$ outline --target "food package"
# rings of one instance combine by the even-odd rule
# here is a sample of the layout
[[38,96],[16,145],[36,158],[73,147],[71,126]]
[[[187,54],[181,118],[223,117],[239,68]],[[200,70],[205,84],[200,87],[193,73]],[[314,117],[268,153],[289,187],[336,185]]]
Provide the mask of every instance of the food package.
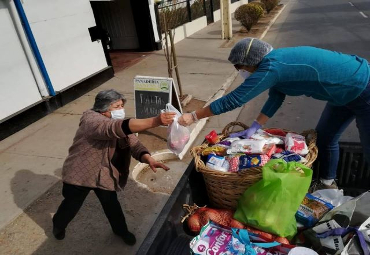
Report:
[[265,144],[263,148],[263,153],[261,154],[268,155],[266,156],[270,157],[275,153],[276,153],[277,146],[274,144]]
[[287,134],[287,132],[283,131],[285,130],[274,128],[266,128],[268,129],[264,129],[264,131],[270,134],[278,137],[282,139],[284,139]]
[[264,150],[263,150],[266,143],[264,142],[266,141],[261,141],[250,139],[243,139],[239,140],[232,142],[230,147],[227,151],[228,154],[240,153],[255,154],[263,154]]
[[270,158],[266,155],[244,155],[239,157],[239,170],[254,167],[263,166],[268,162]]
[[238,172],[239,168],[239,158],[244,154],[234,154],[236,155],[231,155],[226,157],[227,160],[229,164],[229,170],[227,171],[232,172]]
[[216,143],[220,142],[220,139],[218,135],[215,130],[212,130],[209,134],[205,136],[205,138],[208,142],[210,144],[216,144]]
[[225,157],[220,156],[212,154],[211,153],[208,157],[207,164],[205,165],[209,168],[220,171],[225,172],[227,172],[229,167],[228,165],[229,165],[225,158]]
[[251,136],[251,139],[260,140],[264,141],[268,144],[284,144],[284,140],[282,137],[271,135],[273,134],[268,133],[265,131],[261,129],[258,129],[256,133]]
[[297,134],[292,133],[288,133],[285,138],[285,148],[287,151],[291,151],[300,155],[304,156],[308,154],[308,148],[305,141],[305,137],[302,136]]
[[202,156],[207,156],[211,154],[215,154],[221,156],[225,156],[226,154],[227,149],[226,148],[221,146],[216,145],[214,146],[208,147],[203,150],[202,152]]
[[235,138],[226,138],[221,141],[218,143],[217,144],[217,145],[226,147],[230,147],[232,142],[239,140],[242,140],[238,137],[233,137]]
[[296,218],[298,222],[302,224],[306,227],[311,227],[315,225],[327,212],[334,208],[335,207],[331,204],[312,195],[308,193],[307,193],[300,206],[296,214]]
[[300,156],[300,155],[290,151],[284,151],[282,152],[273,154],[271,158],[274,159],[282,159],[287,162],[296,161],[294,162],[306,163],[307,161],[304,157]]

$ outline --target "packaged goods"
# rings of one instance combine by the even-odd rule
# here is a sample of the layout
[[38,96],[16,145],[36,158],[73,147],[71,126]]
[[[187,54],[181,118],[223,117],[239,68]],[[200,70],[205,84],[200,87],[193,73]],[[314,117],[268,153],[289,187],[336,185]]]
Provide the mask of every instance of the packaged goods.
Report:
[[224,172],[227,172],[229,167],[228,166],[228,162],[226,160],[225,157],[220,156],[212,154],[210,156],[209,154],[208,160],[206,166],[212,169]]
[[281,151],[283,152],[273,154],[271,158],[274,159],[282,159],[287,162],[289,162],[293,161],[303,163],[307,162],[307,160],[303,157],[298,154],[295,153],[290,151]]
[[275,128],[267,128],[269,129],[265,129],[264,131],[275,136],[279,136],[277,137],[284,139],[287,134],[288,133],[283,130]]
[[270,158],[266,155],[244,155],[239,157],[239,170],[242,169],[250,168],[252,167],[263,166],[267,163]]
[[276,136],[273,135],[261,129],[258,129],[256,133],[251,136],[251,139],[260,140],[264,141],[268,144],[284,144],[284,139],[280,137]]
[[315,225],[327,212],[334,208],[334,206],[308,193],[303,200],[296,214],[296,218],[298,222],[302,224],[306,227],[311,227]]
[[236,138],[228,138],[224,139],[218,143],[216,144],[218,145],[228,147],[230,147],[231,143],[238,140],[242,140],[238,137],[234,137]]
[[218,135],[215,130],[212,130],[208,135],[207,134],[205,138],[209,143],[210,144],[215,144],[220,142],[220,139]]
[[215,154],[221,156],[225,156],[226,154],[227,149],[224,147],[215,145],[215,146],[208,147],[206,148],[202,151],[202,155],[205,156],[212,154]]
[[305,139],[303,136],[296,134],[292,133],[288,133],[285,138],[285,147],[287,151],[291,151],[300,155],[304,156],[308,154],[308,148],[306,144]]
[[264,152],[263,149],[265,144],[267,144],[263,141],[261,141],[250,139],[243,139],[239,140],[232,142],[230,147],[227,151],[228,154],[239,153],[257,154],[261,154]]
[[227,157],[227,160],[229,164],[229,172],[238,172],[239,168],[239,158],[242,156],[237,154],[235,155],[231,155]]

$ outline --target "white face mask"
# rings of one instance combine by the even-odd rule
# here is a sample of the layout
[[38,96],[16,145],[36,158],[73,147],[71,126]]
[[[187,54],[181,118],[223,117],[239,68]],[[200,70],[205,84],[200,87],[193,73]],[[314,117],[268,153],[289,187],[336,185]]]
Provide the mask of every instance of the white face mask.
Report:
[[117,109],[119,110],[114,110],[110,112],[111,114],[111,118],[114,119],[124,119],[125,117],[125,113],[124,109]]
[[251,74],[251,73],[245,70],[241,69],[239,71],[240,76],[244,79],[244,80],[248,78]]

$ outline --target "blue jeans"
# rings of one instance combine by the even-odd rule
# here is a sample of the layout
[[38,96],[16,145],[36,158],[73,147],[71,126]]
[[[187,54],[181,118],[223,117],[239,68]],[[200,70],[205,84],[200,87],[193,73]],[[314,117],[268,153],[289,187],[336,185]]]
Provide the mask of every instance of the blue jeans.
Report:
[[318,136],[317,144],[319,151],[318,158],[320,162],[320,177],[324,179],[335,179],[339,160],[339,145],[338,143],[341,135],[353,120],[356,119],[356,124],[359,131],[360,137],[364,152],[365,159],[370,163],[370,81],[367,87],[358,98],[344,106],[335,106],[327,104],[317,125],[316,129]]

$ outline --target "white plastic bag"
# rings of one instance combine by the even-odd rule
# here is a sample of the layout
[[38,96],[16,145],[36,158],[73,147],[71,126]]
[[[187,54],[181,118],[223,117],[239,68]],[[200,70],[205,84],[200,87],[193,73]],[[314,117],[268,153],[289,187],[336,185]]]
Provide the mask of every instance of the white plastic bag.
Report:
[[166,106],[166,112],[176,112],[176,115],[172,124],[170,124],[167,130],[167,143],[168,147],[171,151],[177,155],[179,155],[183,150],[190,138],[190,132],[188,128],[183,126],[178,123],[178,119],[181,117],[181,113],[174,107],[171,104],[167,103]]

